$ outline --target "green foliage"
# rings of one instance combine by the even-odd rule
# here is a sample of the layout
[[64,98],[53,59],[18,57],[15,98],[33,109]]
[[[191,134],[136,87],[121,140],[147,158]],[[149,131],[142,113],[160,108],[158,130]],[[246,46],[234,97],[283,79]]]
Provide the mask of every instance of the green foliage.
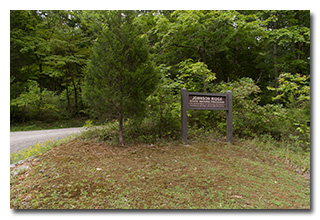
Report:
[[158,68],[161,77],[158,85],[156,89],[147,99],[147,107],[148,117],[144,120],[153,124],[149,127],[155,132],[156,136],[160,138],[167,137],[167,138],[177,136],[180,130],[180,89],[183,85],[183,81],[179,79],[173,80],[171,73],[171,68],[161,64]]
[[[283,93],[275,97],[274,100],[283,100],[283,104],[268,104],[263,106],[259,104],[259,95],[260,89],[251,79],[246,78],[230,83],[222,83],[215,87],[215,92],[225,93],[227,90],[231,90],[233,94],[233,123],[234,133],[241,137],[256,137],[269,134],[275,138],[293,144],[298,148],[309,150],[310,146],[310,89],[308,81],[308,77],[302,77],[298,74],[294,76],[290,74],[282,74],[279,78],[279,85],[278,92],[282,91]],[[225,132],[225,115],[220,113],[211,116],[209,112],[207,119],[212,117],[210,123],[215,123],[215,127],[221,132]],[[296,85],[299,81],[299,86]]]
[[183,61],[178,64],[179,70],[178,69],[179,75],[178,79],[184,82],[183,87],[190,91],[198,92],[203,90],[206,91],[207,84],[211,82],[216,79],[215,74],[210,71],[207,66],[207,65],[202,62],[195,62],[194,63],[192,59],[188,59],[184,61]]
[[[299,74],[298,73],[294,75],[290,73],[281,73],[278,81],[279,85],[277,89],[268,86],[268,89],[276,91],[278,95],[272,99],[274,101],[280,100],[286,107],[290,108],[294,107],[298,107],[310,109],[310,76],[303,75]],[[307,105],[309,105],[309,108],[308,107]]]
[[32,157],[37,156],[41,156],[50,150],[57,146],[62,145],[60,144],[66,143],[75,138],[75,135],[71,135],[61,140],[56,140],[52,139],[52,140],[47,139],[47,140],[43,142],[39,142],[36,144],[27,148],[17,151],[19,152],[14,152],[10,154],[10,164],[13,164],[18,163]]
[[19,97],[10,101],[10,103],[12,106],[21,107],[28,105],[37,105],[37,103],[39,100],[39,87],[36,81],[28,81],[28,92],[26,92],[22,93]]
[[107,12],[110,19],[101,35],[98,39],[92,50],[91,60],[88,64],[87,69],[86,80],[84,86],[84,97],[86,100],[99,115],[105,113],[111,115],[120,110],[125,112],[126,116],[139,113],[141,109],[138,109],[141,103],[153,89],[156,82],[155,72],[151,62],[149,61],[147,43],[145,38],[139,35],[137,28],[133,24],[133,15],[132,13],[122,17],[121,12]]
[[[35,117],[38,113],[40,107],[43,112],[44,116],[49,115],[52,117],[56,116],[59,111],[58,107],[59,98],[54,92],[44,89],[40,94],[40,89],[38,83],[35,81],[30,80],[27,82],[28,90],[20,94],[17,98],[11,99],[10,104],[11,109],[12,107],[12,112],[15,117],[25,117],[25,115],[29,115],[31,117]],[[25,114],[26,111],[29,114]],[[25,120],[25,118],[22,119]]]
[[99,126],[93,126],[93,121],[91,120],[87,120],[83,127],[86,129],[83,133],[82,131],[81,137],[84,139],[90,140],[94,140],[97,142],[106,142],[112,145],[114,145],[118,144],[117,137],[118,139],[119,127],[119,123],[116,121],[111,121]]
[[123,119],[139,117],[144,113],[146,99],[153,91],[158,81],[158,77],[153,65],[149,58],[149,54],[147,40],[145,36],[141,34],[138,26],[133,23],[135,14],[133,11],[106,11],[108,18],[103,31],[99,37],[92,50],[91,58],[87,66],[87,70],[84,87],[84,97],[97,116],[109,119],[117,119],[119,122],[120,139],[121,137]]
[[[222,93],[232,89],[234,100],[234,131],[240,137],[256,137],[262,135],[270,135],[278,140],[283,139],[296,144],[294,147],[308,149],[310,142],[310,12],[293,10],[239,11],[192,10],[162,11],[88,11],[12,10],[10,18],[10,78],[11,122],[22,122],[49,119],[67,119],[71,117],[90,116],[91,120],[110,121],[124,119],[124,123],[131,136],[148,140],[165,137],[175,138],[180,134],[180,93],[182,86],[193,92],[211,92]],[[225,111],[195,111],[189,110],[188,114],[189,126],[195,129],[209,128],[221,133],[225,133]]]
[[309,74],[310,70],[310,11],[294,11],[272,11],[271,15],[274,19],[270,21],[269,25],[273,30],[268,32],[266,43],[273,45],[277,45],[277,57],[275,57],[276,65],[280,72],[284,72],[303,73],[303,75]]
[[[19,122],[27,120],[53,120],[57,117],[62,118],[74,116],[79,114],[79,108],[83,108],[79,94],[81,90],[80,85],[82,78],[82,69],[87,58],[89,42],[91,39],[83,34],[83,30],[80,26],[79,11],[51,11],[39,10],[31,11],[11,11],[10,39],[11,43],[11,69],[10,74],[12,79],[10,89],[11,95],[11,99],[16,99],[21,96],[15,106],[24,104],[26,99],[31,98],[33,94],[25,94],[31,91],[25,82],[34,81],[38,82],[40,100],[37,102],[40,102],[37,115],[32,111],[21,111],[17,115],[17,108],[13,107],[11,113],[11,118],[12,122]],[[54,106],[48,106],[48,103],[42,104],[42,97],[46,96],[46,92],[51,91],[58,96],[66,89],[68,90],[70,85],[72,85],[73,99],[73,106],[70,102],[70,93],[67,94],[68,97],[63,102],[55,97]],[[47,110],[53,108],[63,110],[59,112],[55,111],[55,114],[43,115]],[[32,98],[30,102],[35,101]]]
[[283,103],[286,108],[286,114],[282,114],[282,116],[286,121],[286,125],[284,129],[285,134],[294,142],[297,142],[301,146],[306,149],[310,149],[310,80],[309,82],[310,76],[303,76],[300,74],[281,73],[279,77],[279,87],[275,89],[269,87],[270,90],[275,90],[278,94],[273,100]]
[[28,121],[20,123],[10,123],[10,132],[19,131],[26,131],[39,130],[56,129],[63,128],[82,127],[86,120],[86,118],[78,118],[64,119],[59,116],[54,120],[48,116],[48,119],[44,121],[44,120],[33,121],[33,120]]
[[[266,119],[260,121],[261,109],[258,103],[259,103],[259,98],[260,88],[254,83],[252,79],[248,78],[243,78],[237,81],[226,83],[221,83],[214,88],[214,93],[225,93],[229,90],[232,91],[233,103],[233,125],[234,133],[241,137],[248,136],[254,136],[264,132],[262,128],[266,123]],[[218,117],[217,122],[220,121],[218,128],[223,129],[225,134],[226,121],[225,119],[226,117],[225,112],[217,112],[214,117]]]
[[[11,10],[10,15],[10,98],[11,122],[23,122],[23,129],[39,128],[33,122],[40,120],[68,119],[84,115],[86,132],[81,137],[90,141],[77,140],[60,147],[49,156],[32,161],[35,169],[18,171],[18,175],[26,173],[30,178],[12,178],[11,207],[16,208],[111,208],[202,208],[310,208],[308,203],[310,194],[308,181],[288,172],[288,167],[278,160],[299,166],[296,171],[303,173],[310,168],[310,11],[216,11],[212,10],[142,11],[91,11]],[[188,110],[188,137],[194,141],[188,147],[179,143],[181,132],[181,106],[180,93],[182,86],[193,92],[224,93],[231,89],[233,97],[233,129],[236,143],[232,145],[223,143],[226,134],[226,112]],[[44,145],[40,143],[26,150],[9,155],[11,164],[36,154],[40,156],[59,143],[47,141]],[[47,184],[48,178],[57,182],[49,187],[32,187],[35,181],[43,180]],[[136,145],[129,148],[116,148],[108,145],[122,144],[123,140],[117,137],[124,137],[126,143]],[[207,167],[208,162],[218,158],[218,167]],[[292,206],[292,191],[297,199]],[[93,126],[96,121],[103,122],[102,126]],[[189,169],[193,175],[189,176],[184,173]],[[262,192],[262,196],[257,199],[257,191]],[[215,191],[208,189],[216,183]],[[91,167],[98,163],[93,173]],[[112,163],[105,163],[107,156]],[[240,181],[247,181],[244,188]],[[267,170],[261,177],[261,169]],[[269,151],[261,154],[260,149]],[[277,198],[281,194],[284,199]]]

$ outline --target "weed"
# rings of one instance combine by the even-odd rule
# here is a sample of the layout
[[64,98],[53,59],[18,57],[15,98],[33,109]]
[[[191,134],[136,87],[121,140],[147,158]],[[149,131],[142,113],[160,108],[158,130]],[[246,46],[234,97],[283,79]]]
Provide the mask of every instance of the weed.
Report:
[[13,164],[26,159],[33,156],[41,156],[49,150],[63,143],[65,143],[75,138],[75,135],[72,135],[62,140],[51,140],[51,142],[48,138],[47,140],[43,142],[39,142],[36,144],[25,149],[21,150],[17,151],[19,152],[14,152],[10,154],[10,164]]

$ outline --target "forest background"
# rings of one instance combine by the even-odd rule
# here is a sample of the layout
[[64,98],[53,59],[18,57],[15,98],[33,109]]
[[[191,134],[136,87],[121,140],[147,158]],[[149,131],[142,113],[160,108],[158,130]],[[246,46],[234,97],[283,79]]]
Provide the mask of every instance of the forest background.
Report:
[[[125,122],[126,139],[139,139],[144,142],[164,138],[176,139],[180,137],[180,90],[184,87],[193,92],[225,93],[228,89],[233,92],[234,135],[240,138],[251,138],[272,139],[287,142],[291,149],[310,151],[310,11],[295,11],[291,10],[265,11],[196,11],[192,10],[180,11],[158,11],[135,11],[134,25],[139,27],[140,36],[148,40],[149,56],[159,77],[157,86],[145,100],[145,110],[136,118],[128,118]],[[86,101],[83,92],[85,84],[86,67],[91,58],[91,51],[105,28],[108,18],[108,11],[84,11],[23,10],[10,12],[10,121],[11,127],[22,125],[35,124],[39,121],[47,123],[67,121],[90,124],[114,124],[118,123],[101,112],[97,114]],[[199,131],[225,134],[226,121],[224,112],[212,111],[188,111],[189,127]],[[109,133],[103,138],[109,138]]]

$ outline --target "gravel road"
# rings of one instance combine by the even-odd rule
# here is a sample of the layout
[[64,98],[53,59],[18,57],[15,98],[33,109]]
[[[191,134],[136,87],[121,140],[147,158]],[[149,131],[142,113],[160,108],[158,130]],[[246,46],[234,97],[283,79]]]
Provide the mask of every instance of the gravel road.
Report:
[[43,142],[49,139],[50,141],[54,139],[55,140],[63,139],[68,136],[74,133],[75,134],[80,132],[84,130],[85,129],[81,127],[79,128],[70,128],[56,129],[44,130],[30,131],[26,131],[10,132],[10,153],[14,152],[18,152],[21,149],[29,147],[31,145],[37,144],[39,142]]

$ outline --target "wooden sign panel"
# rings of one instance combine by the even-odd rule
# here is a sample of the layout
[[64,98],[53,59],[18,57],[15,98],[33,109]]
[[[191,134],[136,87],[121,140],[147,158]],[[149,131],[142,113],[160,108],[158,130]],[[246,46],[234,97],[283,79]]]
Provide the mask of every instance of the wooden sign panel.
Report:
[[216,109],[221,110],[223,109],[226,110],[226,96],[213,96],[195,95],[189,95],[188,100],[188,109],[203,109],[212,110]]
[[230,90],[225,94],[203,93],[198,93],[188,92],[185,88],[181,88],[181,116],[182,138],[183,144],[187,144],[187,109],[202,110],[225,110],[227,113],[227,142],[233,143],[232,115],[232,94]]

